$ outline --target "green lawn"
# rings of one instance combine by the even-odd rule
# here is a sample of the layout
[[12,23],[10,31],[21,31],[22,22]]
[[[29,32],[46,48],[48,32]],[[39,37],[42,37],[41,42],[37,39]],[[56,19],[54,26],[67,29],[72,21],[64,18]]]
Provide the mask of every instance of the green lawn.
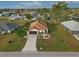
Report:
[[42,47],[42,51],[79,51],[79,41],[78,41],[68,32],[64,31],[63,26],[61,25],[50,25],[48,26],[49,30],[50,38],[45,40],[45,38],[44,40],[41,36],[40,39],[38,36],[37,43],[37,47],[38,51],[40,51],[40,47]]
[[20,26],[22,26],[28,21],[24,20],[9,20],[9,18],[4,16],[1,16],[0,18],[0,22],[11,23],[15,23],[19,25]]
[[[12,21],[8,20],[8,17],[0,17],[0,22],[4,22],[8,23],[6,22],[11,23],[18,23],[16,24],[20,26],[21,27],[15,30],[10,34],[8,34],[0,35],[0,52],[9,52],[12,51],[10,52],[15,51],[21,51],[25,44],[27,39],[24,38],[24,36],[27,30],[27,24],[24,24],[28,21],[22,20],[16,20]],[[11,42],[10,43],[10,41],[11,41]]]
[[[12,51],[10,52],[15,51],[21,51],[21,50],[24,46],[26,42],[27,39],[23,38],[24,37],[20,37],[15,33],[10,33],[12,34],[7,34],[0,36],[0,52],[3,52],[1,51],[5,52],[9,52]],[[13,42],[9,43],[10,39],[12,41]]]

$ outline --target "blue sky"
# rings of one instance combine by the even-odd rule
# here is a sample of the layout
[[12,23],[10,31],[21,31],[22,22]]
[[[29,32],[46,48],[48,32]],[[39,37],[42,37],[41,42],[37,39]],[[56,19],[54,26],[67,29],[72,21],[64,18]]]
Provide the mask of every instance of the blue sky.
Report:
[[[49,8],[53,5],[57,3],[57,1],[0,1],[0,8]],[[67,1],[69,7],[74,8],[79,8],[79,1]]]

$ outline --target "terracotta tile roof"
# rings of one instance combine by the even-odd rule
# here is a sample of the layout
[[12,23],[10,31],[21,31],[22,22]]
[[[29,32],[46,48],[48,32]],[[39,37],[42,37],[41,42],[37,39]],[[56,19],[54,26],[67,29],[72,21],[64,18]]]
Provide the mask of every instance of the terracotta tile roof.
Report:
[[29,29],[33,29],[34,28],[38,30],[43,30],[48,29],[47,24],[45,22],[39,21],[38,21],[31,23],[31,24]]

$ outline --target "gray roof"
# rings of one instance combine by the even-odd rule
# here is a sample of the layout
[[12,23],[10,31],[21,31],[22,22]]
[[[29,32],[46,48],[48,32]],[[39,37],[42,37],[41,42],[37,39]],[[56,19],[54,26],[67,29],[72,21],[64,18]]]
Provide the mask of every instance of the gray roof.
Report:
[[73,20],[68,21],[62,22],[60,23],[69,29],[73,31],[79,31],[79,23]]
[[6,23],[6,27],[7,26],[9,30],[15,29],[17,25],[12,23]]
[[16,24],[10,23],[0,23],[0,33],[2,31],[6,31],[10,30],[10,31],[14,30],[17,26]]
[[8,29],[8,28],[5,23],[0,23],[0,27],[2,31],[7,31]]
[[21,16],[13,14],[9,17],[12,18],[21,18]]
[[79,18],[79,15],[74,13],[74,14],[70,16],[73,18]]

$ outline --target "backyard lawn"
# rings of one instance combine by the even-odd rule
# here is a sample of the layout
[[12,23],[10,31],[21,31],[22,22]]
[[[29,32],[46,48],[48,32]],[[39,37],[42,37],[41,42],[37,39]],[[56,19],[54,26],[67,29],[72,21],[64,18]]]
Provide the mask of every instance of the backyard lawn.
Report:
[[9,20],[9,18],[4,16],[1,16],[0,18],[0,22],[6,22],[7,24],[7,22],[11,23],[15,23],[19,25],[20,26],[24,25],[27,21],[25,20]]
[[75,39],[72,35],[73,34],[71,34],[68,32],[67,32],[64,30],[62,25],[49,25],[48,29],[49,27],[49,31],[50,37],[49,39],[43,39],[43,38],[38,36],[37,43],[37,50],[40,51],[41,51],[40,48],[42,48],[42,51],[75,51],[75,52],[79,51],[79,41]]

